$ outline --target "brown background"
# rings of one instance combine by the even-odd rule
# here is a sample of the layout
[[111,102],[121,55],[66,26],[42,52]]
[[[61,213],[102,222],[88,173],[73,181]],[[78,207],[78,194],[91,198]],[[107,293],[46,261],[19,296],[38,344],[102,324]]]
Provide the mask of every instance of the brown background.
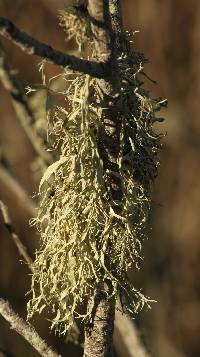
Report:
[[[200,204],[200,167],[199,163],[200,141],[199,103],[200,99],[200,11],[199,0],[123,0],[125,28],[141,31],[135,38],[135,48],[145,53],[150,62],[145,69],[148,75],[159,82],[158,86],[147,84],[153,93],[169,99],[169,107],[165,114],[167,120],[160,127],[162,131],[167,133],[160,159],[159,177],[155,185],[150,224],[152,228],[149,239],[144,245],[144,261],[142,270],[133,277],[138,287],[143,287],[146,294],[157,301],[152,307],[151,311],[144,311],[136,320],[144,340],[154,357],[200,357],[199,333],[200,329],[200,291],[199,287],[200,273],[200,241],[199,236],[200,222],[199,218]],[[17,25],[35,37],[64,51],[70,49],[64,40],[63,30],[58,26],[56,9],[67,1],[23,0],[0,0],[0,15],[8,17]],[[37,188],[38,182],[34,180],[30,167],[30,163],[34,157],[34,152],[15,115],[9,96],[0,84],[0,147],[10,164],[10,170],[31,196]],[[30,282],[26,266],[20,263],[16,250],[0,220],[0,295],[10,300],[17,311],[25,316],[25,293],[29,290]],[[35,57],[29,57],[7,41],[2,40],[13,65],[19,71],[18,76],[24,86],[30,83],[40,83],[41,78],[36,65],[40,60]],[[28,226],[28,217],[18,203],[1,185],[0,196],[8,205],[16,228],[21,238],[32,253],[37,244],[37,236]],[[38,356],[19,336],[9,329],[7,324],[0,316],[0,347],[5,349],[17,357]],[[59,342],[59,340],[48,334],[47,323],[40,319],[36,319],[35,323],[42,335],[67,356],[80,356],[82,351],[79,347]],[[48,66],[49,75],[56,73],[56,68]]]

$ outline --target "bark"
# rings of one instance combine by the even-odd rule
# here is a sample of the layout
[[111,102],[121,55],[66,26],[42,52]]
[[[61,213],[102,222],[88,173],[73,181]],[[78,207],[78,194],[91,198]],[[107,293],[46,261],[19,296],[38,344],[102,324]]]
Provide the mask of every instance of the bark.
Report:
[[[122,198],[120,179],[118,174],[118,159],[120,148],[120,134],[121,126],[120,113],[121,109],[120,92],[120,74],[117,62],[117,58],[119,49],[119,39],[122,26],[121,20],[120,1],[112,0],[88,0],[88,11],[91,18],[96,56],[97,61],[110,62],[110,75],[105,79],[99,79],[98,84],[102,94],[101,102],[100,104],[105,111],[103,117],[104,125],[99,134],[98,147],[100,155],[103,161],[104,170],[109,170],[110,174],[110,189],[114,200]],[[113,356],[113,334],[115,311],[115,298],[108,299],[103,289],[103,281],[102,284],[102,289],[96,293],[95,305],[91,322],[86,326],[84,356],[87,357],[109,357]],[[109,260],[107,260],[108,267],[111,263]]]
[[92,28],[95,41],[96,57],[101,61],[110,62],[110,75],[105,79],[99,79],[98,83],[102,93],[102,100],[101,105],[104,110],[104,126],[99,135],[99,152],[104,164],[104,169],[110,171],[110,186],[113,197],[114,200],[122,198],[121,195],[120,181],[118,177],[118,159],[120,148],[120,134],[121,126],[120,113],[121,109],[120,90],[121,85],[119,67],[118,69],[117,59],[119,47],[117,44],[117,39],[119,39],[119,29],[122,26],[121,21],[119,1],[113,0],[96,0],[94,1],[90,0],[88,3],[88,11],[92,19],[94,19]]
[[107,299],[106,295],[102,290],[100,292],[96,294],[95,301],[95,305],[93,310],[93,314],[91,322],[87,324],[86,328],[85,339],[84,353],[84,357],[100,357],[98,356],[113,357],[113,334],[114,328],[115,306],[115,298]]
[[84,60],[72,55],[69,55],[55,49],[48,45],[37,40],[26,33],[18,29],[12,22],[5,18],[0,17],[0,34],[13,42],[18,46],[25,52],[30,55],[36,55],[49,61],[57,65],[65,68],[67,66],[73,70],[81,72],[99,78],[106,77],[108,70],[108,63],[101,62],[97,63],[93,61]]

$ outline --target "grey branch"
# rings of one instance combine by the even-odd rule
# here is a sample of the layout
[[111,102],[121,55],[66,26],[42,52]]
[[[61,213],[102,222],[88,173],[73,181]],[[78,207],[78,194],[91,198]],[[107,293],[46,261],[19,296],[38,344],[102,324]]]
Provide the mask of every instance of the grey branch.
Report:
[[0,163],[0,182],[2,187],[10,193],[19,204],[20,206],[24,208],[28,215],[32,217],[35,216],[36,212],[36,207],[32,199],[29,197],[27,193],[14,177],[9,173],[8,169],[5,168],[1,162]]
[[136,327],[127,315],[123,314],[119,311],[116,311],[115,320],[114,339],[114,343],[116,351],[119,356],[134,357],[150,357],[150,355],[142,342],[139,332]]
[[11,306],[8,302],[1,298],[0,299],[0,313],[4,318],[4,319],[8,321],[12,329],[13,329],[25,339],[41,356],[46,357],[60,357],[62,356],[52,350],[52,348],[48,346],[44,340],[40,337],[31,324],[27,323],[16,313],[13,310]]
[[8,231],[10,235],[10,236],[17,248],[19,253],[24,259],[28,265],[29,268],[33,273],[32,262],[33,264],[32,260],[27,251],[27,249],[23,244],[16,233],[14,227],[10,218],[7,206],[0,200],[0,210],[2,214],[4,222],[4,224]]
[[35,119],[31,109],[25,95],[24,94],[11,66],[8,58],[0,43],[0,79],[2,83],[6,90],[10,93],[12,100],[13,106],[20,123],[27,135],[35,151],[44,162],[47,166],[51,164],[52,160],[51,155],[47,152],[43,146],[42,140],[36,133],[33,128],[33,126]]
[[66,54],[53,48],[52,47],[33,38],[24,32],[20,30],[11,22],[7,19],[0,17],[0,34],[12,41],[28,54],[31,55],[36,55],[48,60],[53,63],[62,67],[68,67],[73,70],[99,78],[105,78],[109,73],[109,61],[105,62],[98,62],[86,60],[81,59],[75,56]]

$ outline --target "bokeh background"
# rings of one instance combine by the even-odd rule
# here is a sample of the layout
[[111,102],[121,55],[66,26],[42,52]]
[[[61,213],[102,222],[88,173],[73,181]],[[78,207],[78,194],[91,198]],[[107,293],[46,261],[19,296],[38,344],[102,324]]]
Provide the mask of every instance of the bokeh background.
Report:
[[[144,261],[141,271],[133,275],[136,285],[143,288],[145,294],[156,300],[150,311],[145,311],[135,319],[142,337],[153,357],[200,357],[200,286],[200,241],[199,237],[200,225],[200,157],[200,123],[199,119],[200,107],[200,0],[122,0],[123,6],[124,25],[128,29],[141,31],[135,36],[135,48],[144,53],[150,61],[145,68],[146,73],[158,82],[157,86],[149,82],[147,85],[153,94],[169,99],[169,106],[165,113],[166,121],[159,125],[159,130],[167,134],[163,141],[163,150],[160,156],[159,176],[155,182],[150,223],[149,238],[144,245]],[[68,51],[73,49],[73,43],[67,44],[62,28],[58,26],[57,10],[65,5],[68,1],[60,0],[0,0],[0,16],[5,16],[33,36],[52,45],[60,50]],[[33,176],[31,166],[35,153],[16,117],[9,95],[0,83],[0,153],[7,159],[9,171],[32,197],[38,186],[38,179]],[[9,237],[0,217],[0,295],[10,300],[16,311],[25,316],[26,293],[30,286],[30,278],[28,268],[21,263],[15,247]],[[0,188],[0,197],[8,205],[16,230],[32,255],[38,243],[38,236],[29,226],[30,215],[1,181]],[[26,55],[12,44],[2,39],[4,47],[22,85],[41,83],[41,75],[38,71],[39,58]],[[8,325],[0,316],[0,348],[7,350],[15,357],[29,356],[34,357],[38,356],[21,337],[9,329]],[[66,356],[79,357],[82,352],[81,347],[68,343],[49,334],[47,321],[37,318],[34,322],[42,336]],[[48,75],[54,75],[59,70],[50,64],[47,68]]]

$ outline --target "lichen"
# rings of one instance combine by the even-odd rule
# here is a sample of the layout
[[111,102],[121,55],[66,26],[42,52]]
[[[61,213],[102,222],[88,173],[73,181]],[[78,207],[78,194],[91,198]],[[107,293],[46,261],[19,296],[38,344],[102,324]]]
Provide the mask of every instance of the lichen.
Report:
[[88,39],[88,38],[91,34],[90,22],[87,16],[82,11],[78,10],[78,8],[72,6],[68,6],[66,10],[60,10],[59,13],[60,24],[63,28],[66,34],[66,40],[68,41],[72,39],[77,43],[79,52],[82,52],[84,46]]
[[[146,61],[144,56],[132,50],[130,44],[131,38],[129,33],[124,32],[124,50],[118,58],[122,79],[121,96],[124,109],[120,119],[122,123],[120,140],[119,173],[122,185],[123,197],[121,201],[114,201],[109,191],[109,170],[104,170],[98,143],[100,132],[104,124],[106,112],[99,105],[100,100],[97,79],[65,69],[62,75],[66,83],[66,89],[62,93],[65,100],[65,106],[54,106],[48,117],[48,136],[54,149],[59,153],[59,159],[48,168],[41,179],[39,192],[41,199],[37,217],[34,221],[41,235],[41,242],[33,265],[34,273],[32,277],[32,297],[28,304],[28,317],[45,309],[53,314],[51,327],[64,334],[77,319],[84,320],[90,316],[96,291],[102,281],[112,286],[112,295],[121,297],[123,308],[134,314],[145,306],[150,307],[150,300],[134,287],[128,277],[129,270],[140,266],[142,242],[145,236],[145,228],[150,206],[151,185],[157,174],[158,161],[157,156],[161,146],[160,142],[161,136],[154,132],[153,125],[156,120],[156,113],[166,102],[151,98],[148,92],[144,90],[138,76]],[[80,311],[80,306],[87,302],[87,308]]]

